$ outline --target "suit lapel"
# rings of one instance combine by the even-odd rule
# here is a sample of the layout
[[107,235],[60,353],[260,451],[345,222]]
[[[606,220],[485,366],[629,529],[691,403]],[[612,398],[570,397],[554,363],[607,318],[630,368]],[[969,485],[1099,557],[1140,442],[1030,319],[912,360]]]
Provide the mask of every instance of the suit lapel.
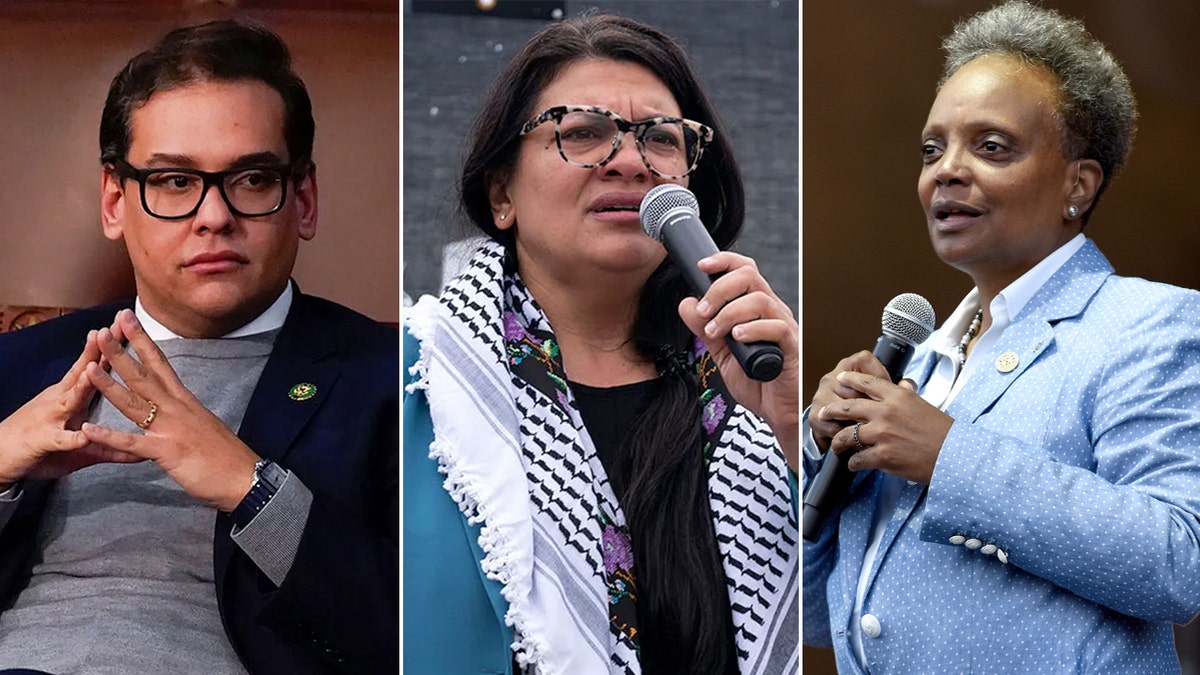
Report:
[[38,391],[43,391],[48,387],[62,379],[75,361],[79,357],[79,353],[75,355],[54,360],[48,364],[43,373],[43,378]]
[[915,511],[915,507],[922,501],[927,485],[906,483],[897,498],[895,506],[882,537],[870,571],[867,580],[867,592],[869,593],[882,562],[901,529]]
[[[947,413],[956,420],[974,422],[995,403],[998,399],[1054,341],[1054,332],[1052,326],[1044,320],[1022,320],[1009,326],[987,354],[973,376],[972,383],[964,388],[947,409]],[[1016,366],[1007,372],[1003,372],[1011,363],[1012,355],[1016,355]],[[1006,362],[1001,366],[1003,354]]]
[[339,372],[334,335],[312,316],[309,298],[298,293],[249,403],[238,436],[262,457],[278,462],[283,460],[300,432],[328,398]]
[[[1059,321],[1077,316],[1083,311],[1114,269],[1089,239],[1037,292],[987,353],[972,378],[948,408],[947,413],[956,420],[973,422],[993,406],[1000,397],[1054,342],[1054,327]],[[1002,369],[1000,360],[1003,355],[1007,362]],[[1012,356],[1016,356],[1016,365],[1012,364]]]

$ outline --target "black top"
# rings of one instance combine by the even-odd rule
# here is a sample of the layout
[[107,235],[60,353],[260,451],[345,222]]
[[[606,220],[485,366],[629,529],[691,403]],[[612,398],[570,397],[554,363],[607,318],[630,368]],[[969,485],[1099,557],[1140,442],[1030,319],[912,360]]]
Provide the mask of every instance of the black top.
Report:
[[626,486],[617,482],[628,473],[628,465],[617,471],[619,465],[630,461],[629,455],[621,451],[623,444],[638,418],[649,406],[658,379],[652,379],[639,382],[611,387],[602,388],[571,382],[570,386],[587,430],[596,447],[596,451],[618,501],[622,498]]

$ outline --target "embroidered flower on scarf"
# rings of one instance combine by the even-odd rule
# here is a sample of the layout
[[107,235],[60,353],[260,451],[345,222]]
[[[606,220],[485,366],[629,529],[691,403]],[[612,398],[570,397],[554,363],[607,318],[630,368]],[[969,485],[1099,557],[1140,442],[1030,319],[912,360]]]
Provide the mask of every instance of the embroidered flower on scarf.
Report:
[[[526,328],[519,317],[513,311],[505,311],[502,315],[506,354],[511,367],[522,372],[522,377],[540,391],[553,399],[564,409],[571,407],[566,380],[562,370],[559,346],[552,336],[547,333],[539,339],[537,332]],[[527,363],[527,359],[533,359]]]
[[504,338],[507,342],[522,341],[529,337],[523,326],[514,313],[510,311],[506,311],[503,315]]
[[602,542],[605,568],[608,575],[613,575],[619,570],[633,570],[633,555],[628,537],[613,524],[609,523],[604,526],[602,534]]
[[712,435],[724,419],[727,411],[727,405],[723,396],[712,389],[704,390],[701,396],[702,412],[702,424],[707,434]]
[[711,439],[732,412],[723,395],[717,387],[718,369],[714,360],[698,337],[693,343],[693,353],[696,358],[696,376],[701,391],[699,399],[702,425],[709,439],[705,444],[705,454],[706,460],[711,457]]

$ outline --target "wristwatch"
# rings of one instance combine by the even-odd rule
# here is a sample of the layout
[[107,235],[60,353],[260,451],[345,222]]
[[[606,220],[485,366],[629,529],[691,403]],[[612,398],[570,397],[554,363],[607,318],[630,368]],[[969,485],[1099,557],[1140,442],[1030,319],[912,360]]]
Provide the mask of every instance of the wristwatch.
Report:
[[249,491],[231,514],[234,524],[239,530],[247,526],[250,522],[270,501],[279,489],[287,475],[286,471],[270,460],[262,459],[255,464],[253,483]]

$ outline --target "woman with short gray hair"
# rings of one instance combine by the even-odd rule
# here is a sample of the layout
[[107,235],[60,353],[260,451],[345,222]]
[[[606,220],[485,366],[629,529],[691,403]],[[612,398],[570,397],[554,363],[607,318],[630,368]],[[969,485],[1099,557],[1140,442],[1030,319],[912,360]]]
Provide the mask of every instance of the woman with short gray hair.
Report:
[[967,274],[975,285],[942,327],[917,348],[900,386],[867,351],[848,357],[822,379],[805,418],[804,474],[811,481],[825,452],[838,453],[855,476],[844,501],[804,551],[804,642],[834,648],[840,672],[1179,672],[1170,622],[1187,623],[1200,611],[1200,345],[1194,325],[1200,314],[1200,293],[1114,274],[1112,267],[1082,230],[1099,197],[1124,164],[1132,142],[1137,109],[1127,79],[1110,53],[1075,19],[1017,0],[967,19],[945,40],[946,68],[920,139],[923,163],[917,187],[933,249],[945,263]]
[[1065,150],[1070,157],[1088,157],[1099,162],[1104,175],[1091,206],[1081,217],[1085,224],[1100,195],[1125,165],[1135,136],[1137,115],[1136,103],[1129,81],[1120,65],[1102,44],[1089,34],[1081,21],[1018,0],[1004,4],[959,24],[943,44],[946,55],[943,74],[937,91],[963,66],[978,57],[990,54],[1002,54],[1040,65],[1055,76],[1059,97],[1056,118],[1062,126]]

